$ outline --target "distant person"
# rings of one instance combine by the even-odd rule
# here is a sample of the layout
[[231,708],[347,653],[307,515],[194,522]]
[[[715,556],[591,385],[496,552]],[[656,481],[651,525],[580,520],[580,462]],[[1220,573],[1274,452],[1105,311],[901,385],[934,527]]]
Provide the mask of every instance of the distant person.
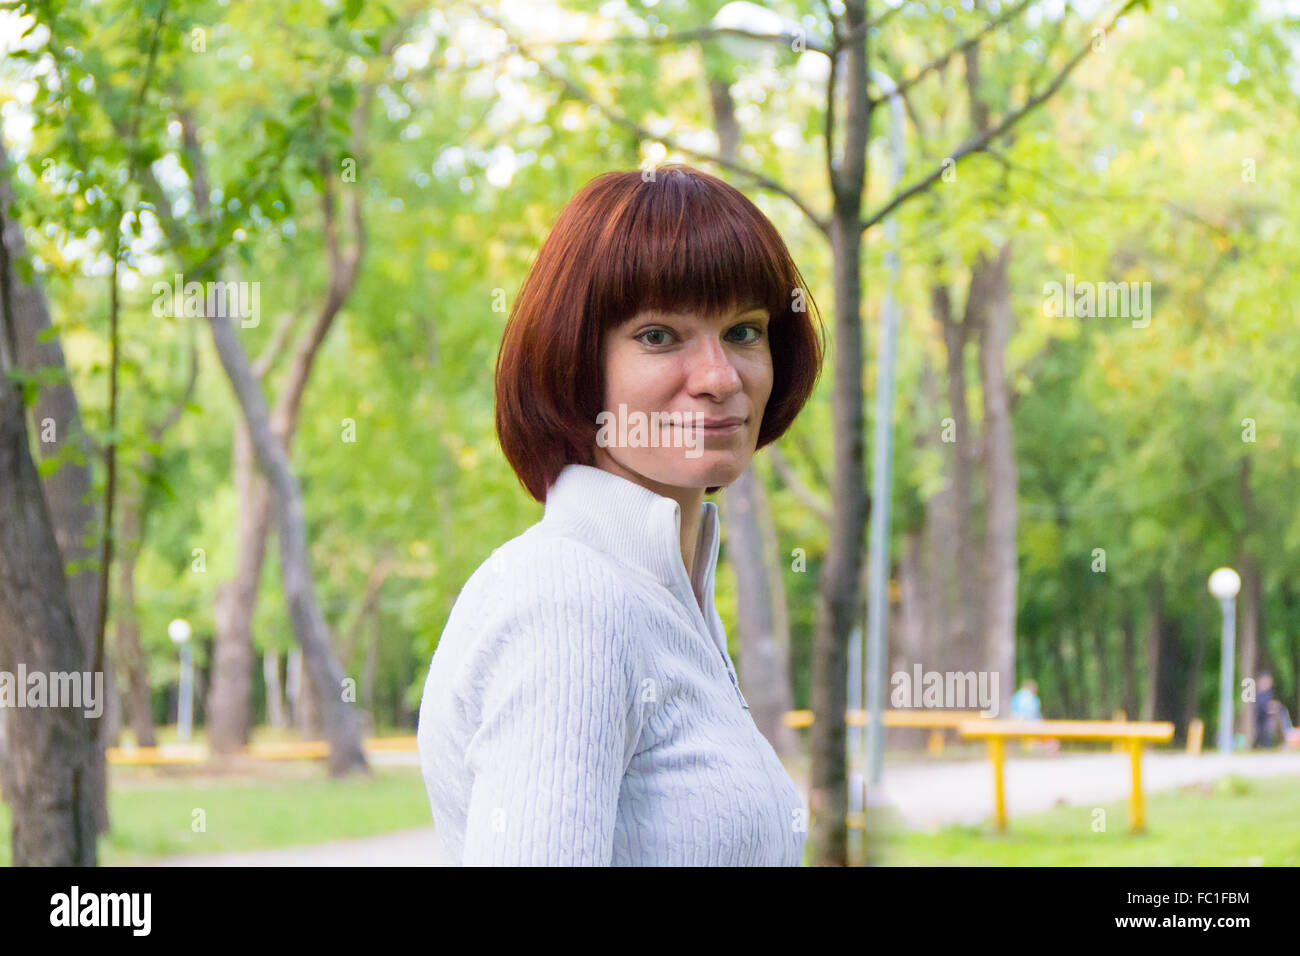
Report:
[[1273,699],[1273,714],[1281,740],[1286,748],[1300,748],[1300,728],[1294,727],[1287,709],[1280,701]]
[[1027,678],[1010,700],[1011,715],[1013,719],[1028,720],[1042,720],[1036,681]]
[[[1041,708],[1036,681],[1027,678],[1010,700],[1011,719],[1030,721],[1042,721]],[[1059,741],[1053,738],[1026,739],[1026,747],[1031,747],[1036,743],[1046,752],[1052,754],[1058,753],[1060,746]]]
[[1272,687],[1273,683],[1271,672],[1264,672],[1258,677],[1255,705],[1255,733],[1254,748],[1273,747],[1277,741],[1277,715]]

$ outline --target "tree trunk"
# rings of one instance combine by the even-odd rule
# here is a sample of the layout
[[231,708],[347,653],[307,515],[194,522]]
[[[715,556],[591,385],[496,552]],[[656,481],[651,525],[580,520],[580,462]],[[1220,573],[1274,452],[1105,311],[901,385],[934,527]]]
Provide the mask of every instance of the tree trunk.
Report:
[[[1239,696],[1241,692],[1241,681],[1246,678],[1254,680],[1258,677],[1259,634],[1260,622],[1261,586],[1259,567],[1252,552],[1244,547],[1239,558],[1239,566],[1241,570],[1241,599],[1239,603],[1240,669],[1233,687],[1233,694]],[[1255,706],[1241,707],[1241,729],[1247,741],[1253,746],[1255,727]]]
[[901,559],[899,564],[900,610],[897,634],[899,654],[907,662],[921,662],[924,666],[927,661],[925,642],[929,627],[930,608],[924,589],[925,577],[922,570],[922,557],[921,534],[910,530],[903,535]]
[[725,491],[727,526],[727,557],[735,572],[737,595],[737,624],[741,642],[740,670],[752,716],[759,729],[779,753],[791,756],[798,748],[793,729],[784,722],[783,715],[793,707],[787,653],[789,632],[779,633],[775,602],[784,598],[775,592],[781,587],[779,575],[771,565],[776,548],[763,541],[760,512],[768,508],[767,499],[752,465]]
[[[984,312],[979,343],[985,443],[984,454],[986,533],[983,565],[986,575],[984,625],[985,667],[1000,675],[1000,713],[1008,712],[1015,681],[1015,651],[1018,571],[1017,528],[1018,473],[1012,433],[1010,389],[1006,367],[1006,351],[1014,325],[1008,278],[1011,244],[1008,240],[987,270],[988,305]],[[982,256],[976,267],[983,267]]]
[[[956,625],[959,578],[956,552],[952,543],[957,537],[954,514],[954,487],[950,483],[925,501],[924,523],[920,541],[918,602],[920,607],[921,640],[917,659],[924,667],[937,668],[946,660],[953,643]],[[921,376],[923,397],[930,414],[931,427],[918,429],[918,444],[921,449],[933,451],[942,461],[945,457],[945,448],[941,438],[938,390],[933,370],[923,353]],[[946,287],[936,285],[932,290],[932,302],[937,313],[946,307]]]
[[863,349],[861,266],[861,200],[866,182],[866,144],[868,129],[866,23],[865,4],[857,0],[845,0],[844,26],[849,32],[862,31],[858,39],[847,44],[843,53],[847,102],[843,156],[832,176],[834,210],[830,225],[835,301],[834,341],[832,522],[818,592],[812,683],[812,760],[810,800],[813,821],[809,836],[812,860],[818,865],[848,865],[847,823],[846,680],[848,643],[857,615],[867,519],[867,492],[864,466]]
[[1053,706],[1054,702],[1049,702],[1043,695],[1042,711],[1044,717],[1055,716],[1067,716],[1079,713],[1075,702],[1077,698],[1071,680],[1072,669],[1067,666],[1062,649],[1062,638],[1049,640],[1052,659],[1058,683],[1060,706]]
[[1153,719],[1174,722],[1176,735],[1181,736],[1185,731],[1185,726],[1180,724],[1182,717],[1178,703],[1185,686],[1186,674],[1188,664],[1183,641],[1183,622],[1179,617],[1167,616],[1163,622],[1164,632],[1162,636],[1157,683],[1156,706]]
[[[11,261],[4,241],[0,246],[0,405],[0,671],[43,675],[48,685],[57,673],[81,675],[90,669],[90,659],[68,595],[63,559],[56,541],[45,498],[29,448],[24,405],[12,380],[14,334]],[[0,782],[11,809],[12,860],[15,865],[58,866],[96,865],[97,781],[94,769],[95,726],[80,707],[26,706],[5,708],[8,757]],[[15,693],[27,694],[29,687],[18,685]]]
[[141,490],[137,484],[133,491],[123,494],[120,500],[121,512],[121,539],[118,551],[118,582],[119,592],[114,645],[117,652],[117,661],[124,671],[127,681],[127,707],[128,719],[138,747],[156,747],[147,659],[141,642],[134,589],[135,568],[141,545],[142,522],[141,515]]
[[[76,396],[67,376],[66,362],[59,338],[50,335],[52,323],[44,292],[36,282],[26,283],[18,274],[17,263],[27,259],[26,247],[21,224],[12,211],[14,203],[7,154],[0,142],[0,243],[3,247],[3,285],[7,296],[11,363],[25,373],[52,368],[60,372],[60,381],[40,389],[33,411],[41,457],[70,456],[41,482],[51,525],[65,569],[74,568],[66,577],[67,594],[77,629],[90,662],[94,659],[99,598],[99,578],[94,565],[96,551],[91,537],[95,524],[95,508],[91,501],[93,481],[89,444],[83,430]],[[103,717],[90,719],[89,728],[94,737],[88,774],[83,783],[92,793],[96,833],[108,832],[107,769],[100,733]],[[114,681],[110,664],[104,660],[104,687],[111,687]]]
[[1095,696],[1091,692],[1087,671],[1087,652],[1080,623],[1075,621],[1068,624],[1066,631],[1069,636],[1071,649],[1075,664],[1075,673],[1077,677],[1077,706],[1067,716],[1084,720],[1098,719],[1095,710]]
[[[1251,487],[1251,458],[1246,456],[1241,459],[1239,488],[1245,524],[1239,551],[1239,566],[1241,570],[1240,631],[1240,678],[1256,680],[1258,668],[1261,598],[1260,572],[1253,545],[1258,527],[1258,515]],[[1253,746],[1255,738],[1255,706],[1242,707],[1242,729],[1249,746]],[[1236,683],[1232,692],[1239,695],[1240,683]]]
[[294,712],[295,726],[302,740],[313,741],[322,739],[324,732],[320,703],[320,693],[313,683],[310,670],[303,670],[295,688],[296,694]]
[[[1290,712],[1293,722],[1300,719],[1300,628],[1296,628],[1296,600],[1294,591],[1289,581],[1284,579],[1281,584],[1281,598],[1283,610],[1282,620],[1287,638],[1286,645],[1289,661],[1291,700]],[[1285,701],[1276,672],[1274,678],[1275,697],[1281,701]],[[1281,668],[1281,660],[1277,665]]]
[[235,577],[218,591],[211,688],[208,699],[208,743],[214,753],[227,754],[238,752],[249,743],[251,728],[251,673],[254,652],[252,634],[252,625],[265,558],[268,532],[271,523],[270,493],[265,480],[258,471],[247,425],[241,421],[236,425],[232,453],[232,466],[237,498],[242,504],[238,519],[238,547]]
[[1121,664],[1122,686],[1122,704],[1127,720],[1133,720],[1137,713],[1135,696],[1136,680],[1135,642],[1134,637],[1135,625],[1131,611],[1125,610],[1121,621],[1122,633],[1122,657]]
[[1098,668],[1098,696],[1103,719],[1109,719],[1115,708],[1115,703],[1113,683],[1111,678],[1109,656],[1105,638],[1105,630],[1101,627],[1093,625],[1091,629],[1093,655],[1096,660]]
[[1207,627],[1204,622],[1198,620],[1194,622],[1195,634],[1192,661],[1188,677],[1183,719],[1185,726],[1190,726],[1191,721],[1199,716],[1199,698]]
[[1142,721],[1152,721],[1157,711],[1161,649],[1162,613],[1162,598],[1160,581],[1156,579],[1151,582],[1148,589],[1149,598],[1146,649],[1147,663],[1141,717]]
[[964,320],[953,318],[946,286],[932,291],[935,313],[947,319],[943,323],[949,408],[955,440],[948,443],[950,525],[954,537],[943,546],[954,555],[949,565],[954,575],[958,600],[951,619],[952,629],[944,659],[955,670],[978,670],[985,666],[983,641],[982,600],[983,585],[982,564],[977,558],[976,534],[972,501],[973,472],[978,438],[971,425],[968,411],[965,363],[965,346],[974,313],[983,309],[983,293],[978,271],[972,270]]
[[362,677],[363,699],[366,705],[362,713],[369,713],[368,732],[372,734],[376,733],[379,721],[379,710],[376,695],[376,681],[378,668],[382,630],[380,619],[376,616],[372,621],[371,638],[366,648]]
[[312,684],[320,691],[326,734],[331,745],[330,771],[333,776],[367,768],[355,709],[341,698],[342,671],[332,651],[328,628],[316,600],[311,578],[302,495],[298,481],[290,467],[286,450],[273,432],[265,401],[228,316],[209,305],[210,322],[214,344],[236,394],[261,469],[272,487],[280,530],[280,559],[283,589],[295,635],[300,645]]
[[282,728],[288,725],[281,679],[278,652],[266,651],[263,656],[263,673],[266,692],[267,718],[271,727]]

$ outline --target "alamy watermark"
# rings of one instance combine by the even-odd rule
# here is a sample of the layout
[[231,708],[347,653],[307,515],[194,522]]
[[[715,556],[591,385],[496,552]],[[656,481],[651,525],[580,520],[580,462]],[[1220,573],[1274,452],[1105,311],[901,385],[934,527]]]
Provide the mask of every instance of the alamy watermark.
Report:
[[69,892],[53,894],[50,899],[51,909],[49,920],[51,927],[121,927],[131,929],[134,936],[149,936],[151,931],[151,892],[82,892],[78,885],[71,885]]
[[162,281],[153,283],[153,315],[160,318],[165,316],[198,318],[224,315],[240,319],[242,328],[258,327],[260,320],[260,282],[212,281],[201,283],[197,281],[183,282],[183,274],[173,275],[173,284]]
[[104,698],[104,672],[61,672],[27,671],[25,664],[19,664],[17,675],[7,671],[0,671],[0,707],[17,708],[81,708],[87,718],[98,718],[103,714]]
[[598,428],[596,443],[598,447],[634,448],[647,447],[683,447],[687,458],[699,458],[703,453],[702,440],[704,427],[707,417],[703,412],[629,412],[626,404],[619,403],[618,412],[602,411],[596,417]]
[[1151,285],[1150,281],[1136,282],[1076,282],[1073,273],[1068,273],[1064,284],[1055,281],[1044,284],[1044,314],[1049,317],[1110,318],[1131,318],[1134,329],[1149,327],[1151,315]]
[[919,663],[914,665],[912,672],[898,670],[891,677],[890,705],[896,709],[919,708],[952,709],[979,709],[982,717],[996,717],[1000,707],[998,671],[943,672],[925,671]]

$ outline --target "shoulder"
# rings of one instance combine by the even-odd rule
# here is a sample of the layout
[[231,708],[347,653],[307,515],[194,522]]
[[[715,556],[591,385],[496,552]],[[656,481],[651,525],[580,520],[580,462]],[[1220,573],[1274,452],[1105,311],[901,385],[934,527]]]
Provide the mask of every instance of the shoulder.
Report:
[[550,533],[539,525],[498,547],[469,578],[460,597],[479,605],[487,604],[499,612],[508,611],[545,617],[552,615],[569,616],[582,607],[614,613],[629,606],[635,577],[612,557],[579,540]]
[[440,644],[450,641],[473,646],[471,669],[478,670],[505,657],[539,654],[566,658],[575,653],[594,663],[626,664],[639,654],[637,623],[641,612],[628,571],[606,554],[580,541],[547,533],[537,525],[496,549],[471,576],[458,597]]

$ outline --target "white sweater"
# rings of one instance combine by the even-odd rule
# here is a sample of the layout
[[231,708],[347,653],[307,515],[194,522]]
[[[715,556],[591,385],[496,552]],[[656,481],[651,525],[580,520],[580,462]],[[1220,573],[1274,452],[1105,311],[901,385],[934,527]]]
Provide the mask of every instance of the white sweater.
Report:
[[631,481],[596,468],[569,464],[549,491],[542,520],[495,551],[473,574],[458,596],[431,662],[418,719],[419,758],[437,832],[449,863],[468,865],[661,865],[800,866],[808,818],[801,796],[770,744],[759,732],[743,699],[713,600],[719,536],[716,504],[705,502],[691,580],[680,557],[680,505]]

